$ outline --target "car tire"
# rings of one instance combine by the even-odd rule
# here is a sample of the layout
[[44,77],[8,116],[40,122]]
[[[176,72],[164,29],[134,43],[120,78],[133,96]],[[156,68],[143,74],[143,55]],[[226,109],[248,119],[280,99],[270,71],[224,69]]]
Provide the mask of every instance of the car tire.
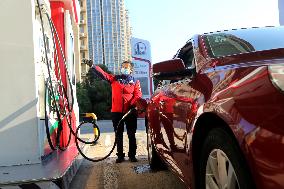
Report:
[[149,130],[151,129],[147,128],[147,145],[148,157],[148,161],[151,169],[154,170],[162,170],[166,169],[166,166],[162,159],[159,157],[151,139],[150,133]]
[[250,174],[241,151],[238,146],[237,142],[222,128],[217,128],[210,131],[207,136],[205,140],[202,148],[200,161],[199,168],[199,173],[198,184],[200,189],[215,188],[226,188],[251,189],[255,188],[251,178],[252,178]]

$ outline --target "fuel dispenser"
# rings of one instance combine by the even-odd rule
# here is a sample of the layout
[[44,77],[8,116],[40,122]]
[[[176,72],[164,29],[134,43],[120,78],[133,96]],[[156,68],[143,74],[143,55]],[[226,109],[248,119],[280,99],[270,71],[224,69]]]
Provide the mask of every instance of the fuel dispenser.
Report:
[[[0,60],[1,64],[0,75],[0,85],[1,89],[0,100],[0,188],[10,184],[25,183],[55,180],[71,171],[74,176],[79,165],[76,160],[78,153],[69,126],[76,130],[78,110],[76,95],[74,96],[75,81],[74,50],[74,38],[70,19],[70,15],[68,11],[64,11],[65,17],[65,24],[62,32],[66,32],[67,36],[63,44],[60,43],[60,33],[57,33],[56,27],[52,19],[52,8],[48,0],[14,0],[12,1],[0,1],[0,22],[2,26],[0,34]],[[67,43],[67,51],[65,47]]]
[[[1,78],[0,119],[0,166],[5,166],[40,163],[41,157],[45,155],[45,141],[46,137],[45,130],[45,116],[44,97],[45,81],[48,75],[47,66],[45,66],[46,56],[52,63],[54,50],[51,45],[52,37],[50,29],[45,31],[45,35],[43,38],[41,24],[36,5],[34,1],[5,1],[5,3],[1,3],[0,23],[5,26],[1,28],[0,42],[0,59],[1,65],[0,74]],[[50,14],[49,2],[45,1],[41,1],[41,3],[47,13]],[[51,80],[55,82],[56,78],[55,73],[51,72]],[[48,29],[48,22],[44,18],[43,26]],[[47,42],[47,53],[45,57],[44,40]]]

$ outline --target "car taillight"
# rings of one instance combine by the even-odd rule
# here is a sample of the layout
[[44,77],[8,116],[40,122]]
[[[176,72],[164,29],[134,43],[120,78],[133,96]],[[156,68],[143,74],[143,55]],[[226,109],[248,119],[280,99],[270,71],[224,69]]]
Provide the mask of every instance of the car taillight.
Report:
[[268,66],[268,70],[269,72],[270,78],[274,86],[284,92],[284,65],[270,65],[272,66]]

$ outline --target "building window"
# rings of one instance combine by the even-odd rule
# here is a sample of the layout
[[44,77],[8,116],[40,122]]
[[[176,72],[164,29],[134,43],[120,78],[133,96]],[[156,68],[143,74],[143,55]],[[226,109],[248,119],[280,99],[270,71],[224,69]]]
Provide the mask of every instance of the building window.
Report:
[[84,33],[84,27],[80,27],[80,32],[83,33]]
[[85,52],[82,52],[81,54],[82,58],[87,58],[85,56]]

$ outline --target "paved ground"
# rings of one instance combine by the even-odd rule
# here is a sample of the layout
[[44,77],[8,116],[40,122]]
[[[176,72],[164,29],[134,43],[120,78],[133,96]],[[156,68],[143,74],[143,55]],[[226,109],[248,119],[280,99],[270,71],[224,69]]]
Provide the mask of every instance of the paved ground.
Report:
[[[168,170],[164,171],[153,172],[149,169],[149,165],[147,163],[146,136],[144,124],[144,120],[140,119],[138,122],[138,130],[136,135],[137,139],[137,155],[139,162],[135,163],[130,162],[127,160],[120,164],[115,164],[115,150],[109,158],[101,162],[95,163],[85,160],[83,162],[75,177],[71,183],[70,189],[129,189],[127,188],[146,189],[184,189],[185,187],[179,179]],[[99,121],[98,124],[102,133],[99,140],[96,145],[90,147],[87,153],[88,157],[94,158],[103,157],[111,149],[114,138],[113,130],[111,121]],[[86,127],[81,131],[82,137],[91,137],[92,127]],[[125,131],[124,138],[124,150],[127,155],[128,143],[127,135]]]

